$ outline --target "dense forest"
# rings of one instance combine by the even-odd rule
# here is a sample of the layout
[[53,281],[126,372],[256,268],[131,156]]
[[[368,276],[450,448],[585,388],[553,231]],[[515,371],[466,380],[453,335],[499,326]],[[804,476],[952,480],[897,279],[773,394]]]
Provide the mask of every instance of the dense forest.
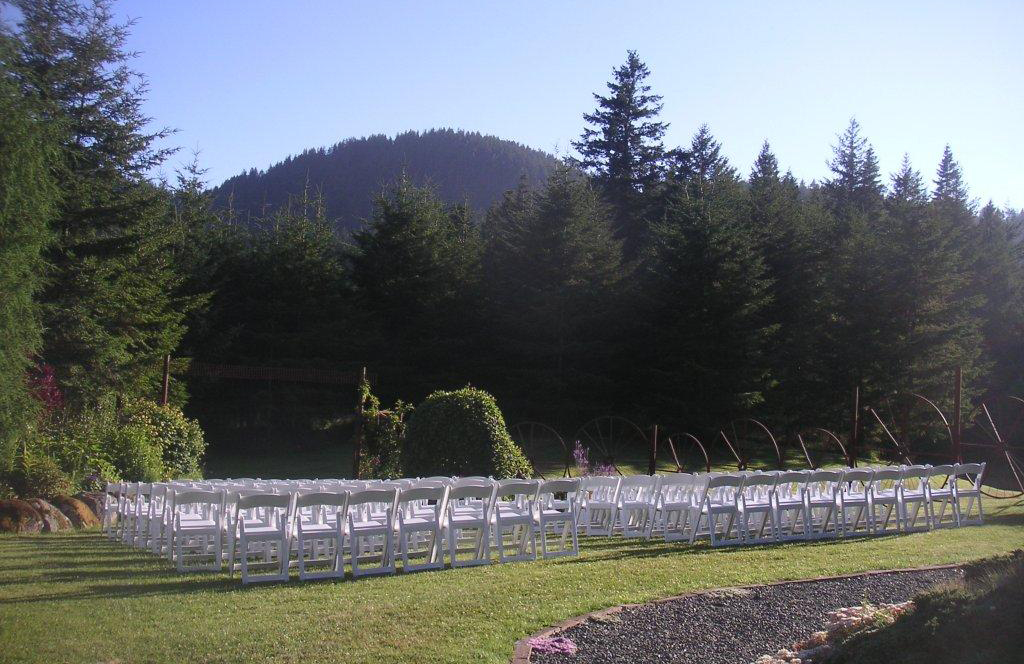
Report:
[[[665,146],[661,99],[646,83],[650,71],[632,51],[584,117],[574,159],[557,166],[547,156],[473,134],[445,131],[345,142],[208,190],[200,163],[183,170],[173,184],[154,183],[147,175],[167,158],[142,111],[145,87],[123,46],[128,27],[113,22],[108,3],[22,2],[21,22],[0,35],[0,182],[4,204],[0,212],[0,419],[4,464],[51,457],[66,473],[122,472],[131,459],[151,463],[138,422],[148,411],[137,403],[158,396],[163,356],[175,358],[170,400],[200,422],[213,446],[281,447],[340,425],[352,409],[352,389],[278,382],[252,383],[180,377],[189,362],[344,369],[368,366],[383,401],[417,402],[434,389],[472,385],[493,392],[509,420],[536,418],[570,431],[590,416],[614,413],[695,431],[710,430],[735,417],[757,415],[785,432],[808,426],[844,427],[855,387],[865,404],[878,404],[909,390],[948,400],[954,371],[962,366],[969,400],[990,392],[1024,392],[1024,216],[973,200],[953,151],[927,156],[924,174],[907,156],[897,173],[882,174],[874,148],[855,119],[837,133],[827,178],[806,184],[784,169],[767,141],[754,164],[731,164],[706,124],[684,146]],[[388,163],[361,180],[347,174],[363,149]],[[356,197],[377,189],[385,172],[397,175],[366,209]],[[334,222],[362,216],[365,222],[343,234]]]
[[559,163],[554,157],[511,141],[461,130],[435,129],[423,133],[411,131],[392,137],[380,135],[345,140],[327,148],[308,149],[262,171],[253,169],[230,178],[213,190],[215,204],[242,221],[254,221],[282,208],[307,189],[319,193],[333,224],[340,229],[352,229],[371,215],[374,198],[401,177],[419,186],[428,186],[446,201],[465,202],[474,210],[484,210],[501,198],[502,194],[523,179],[532,187],[539,186]]

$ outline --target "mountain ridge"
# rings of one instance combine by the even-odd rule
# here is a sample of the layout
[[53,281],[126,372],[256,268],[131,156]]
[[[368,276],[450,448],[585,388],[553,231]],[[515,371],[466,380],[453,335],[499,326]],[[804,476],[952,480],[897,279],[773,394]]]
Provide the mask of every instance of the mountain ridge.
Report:
[[560,162],[550,154],[507,139],[470,131],[441,128],[421,132],[412,130],[390,136],[383,134],[348,138],[326,147],[309,148],[288,157],[262,170],[252,168],[229,178],[212,190],[215,203],[220,208],[231,207],[235,218],[245,223],[253,223],[286,205],[290,199],[310,190],[322,195],[328,217],[342,230],[354,228],[371,215],[373,198],[403,175],[415,184],[432,186],[441,198],[449,202],[466,202],[478,212],[490,206],[524,177],[531,186],[539,185]]

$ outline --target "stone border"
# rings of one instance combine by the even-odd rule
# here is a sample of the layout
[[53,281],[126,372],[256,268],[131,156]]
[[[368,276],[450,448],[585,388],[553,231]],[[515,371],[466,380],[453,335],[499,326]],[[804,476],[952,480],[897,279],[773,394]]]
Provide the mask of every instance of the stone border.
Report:
[[509,664],[530,664],[532,652],[529,640],[539,637],[552,637],[565,630],[581,624],[593,618],[614,615],[626,608],[633,608],[650,604],[657,604],[674,601],[690,597],[704,595],[725,590],[743,590],[791,584],[799,584],[846,579],[886,574],[938,570],[963,567],[967,562],[908,568],[886,569],[832,576],[773,582],[740,586],[708,588],[673,596],[655,599],[648,602],[618,605],[584,614],[571,618],[527,636],[515,642],[513,655]]

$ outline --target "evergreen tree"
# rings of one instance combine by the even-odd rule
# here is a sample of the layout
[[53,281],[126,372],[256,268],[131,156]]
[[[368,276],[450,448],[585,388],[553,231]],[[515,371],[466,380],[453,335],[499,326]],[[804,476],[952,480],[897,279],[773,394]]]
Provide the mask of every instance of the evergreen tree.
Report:
[[886,341],[888,382],[894,392],[917,392],[936,396],[948,393],[956,366],[962,366],[968,378],[974,375],[974,366],[979,354],[980,338],[969,300],[969,278],[959,242],[942,218],[932,213],[920,174],[911,167],[906,156],[900,171],[893,175],[891,190],[886,202],[890,231],[883,246],[884,268],[889,281],[888,300],[893,325]]
[[353,234],[352,275],[356,299],[362,309],[372,314],[376,327],[372,333],[379,342],[374,353],[386,378],[408,386],[408,392],[417,397],[441,385],[451,387],[472,377],[473,349],[479,335],[479,299],[480,244],[478,231],[470,222],[466,208],[445,206],[431,190],[402,181],[378,198],[374,216],[363,228]]
[[982,330],[984,354],[992,367],[983,386],[989,390],[1002,393],[1020,393],[1024,384],[1024,244],[1021,240],[1021,228],[1015,228],[1007,215],[990,202],[980,211],[971,249],[973,260],[971,272],[973,278],[972,293],[979,299],[976,311]]
[[769,284],[759,246],[759,237],[752,227],[740,182],[707,128],[703,126],[692,141],[687,158],[674,176],[661,220],[654,228],[654,252],[645,272],[648,329],[638,338],[637,363],[655,393],[653,407],[660,413],[670,412],[693,426],[720,424],[746,411],[763,398],[766,372],[765,351],[775,327],[765,317],[770,300]]
[[[343,247],[324,214],[322,202],[307,192],[253,227],[237,226],[205,217],[205,194],[195,191],[186,170],[184,187],[176,193],[180,223],[195,224],[192,234],[196,252],[182,257],[193,265],[192,279],[184,286],[192,292],[213,291],[207,309],[192,324],[182,349],[197,360],[218,364],[323,368],[334,368],[352,363],[367,346],[352,300]],[[284,438],[310,438],[314,423],[328,422],[346,412],[346,399],[331,388],[315,384],[190,380],[190,409],[223,441],[238,439],[277,444]]]
[[766,310],[766,318],[779,326],[769,359],[774,398],[769,405],[779,423],[805,423],[816,419],[820,411],[815,383],[820,377],[822,368],[815,363],[820,318],[822,273],[826,266],[820,239],[827,229],[823,215],[815,205],[801,203],[799,186],[791,174],[780,175],[777,159],[765,141],[748,178],[751,221],[761,240],[771,295],[771,303]]
[[573,145],[580,155],[577,165],[594,177],[612,208],[618,237],[624,239],[627,255],[632,256],[646,238],[645,196],[661,180],[665,155],[662,139],[668,124],[656,120],[662,108],[661,97],[650,93],[651,87],[645,83],[651,71],[631,49],[625,63],[613,71],[613,80],[607,84],[608,96],[594,95],[599,108],[583,117],[590,125]]
[[527,396],[536,405],[548,405],[547,416],[555,414],[549,405],[560,405],[563,418],[568,410],[593,414],[610,392],[609,371],[613,353],[610,345],[614,326],[616,285],[620,277],[621,248],[613,238],[609,210],[587,181],[566,168],[557,170],[549,179],[544,189],[535,195],[520,188],[511,194],[488,215],[485,262],[494,328],[506,366],[507,389],[522,400]]
[[27,380],[35,356],[41,346],[41,312],[36,296],[43,286],[45,273],[42,254],[53,237],[48,225],[58,205],[58,193],[53,180],[52,169],[56,161],[56,138],[53,131],[46,129],[36,104],[22,95],[12,77],[11,62],[14,49],[13,40],[0,30],[0,470],[9,462],[15,444],[27,431],[37,410]]
[[873,149],[861,134],[861,128],[857,120],[852,118],[847,128],[839,137],[838,143],[834,148],[834,158],[828,163],[833,176],[825,182],[825,189],[830,211],[837,217],[840,233],[849,232],[850,226],[858,223],[852,217],[858,217],[862,220],[877,216],[882,206],[884,191],[881,185],[878,161]]
[[148,118],[141,113],[145,81],[127,65],[132,55],[124,50],[128,26],[114,23],[108,0],[98,0],[82,5],[66,0],[18,0],[15,5],[21,13],[19,75],[25,93],[42,99],[48,116],[65,127],[58,181],[63,196],[54,224],[57,241],[45,257],[52,266],[52,278],[42,297],[45,307],[44,360],[56,368],[59,381],[74,406],[86,407],[109,394],[152,394],[158,378],[160,356],[173,350],[184,332],[184,313],[193,303],[174,294],[180,281],[168,248],[174,244],[176,231],[166,225],[167,196],[146,180],[147,172],[167,155],[153,144],[167,131],[147,132]]
[[935,186],[932,198],[934,202],[958,207],[964,210],[969,209],[970,204],[966,185],[963,181],[962,172],[959,165],[955,160],[950,146],[946,145],[936,173]]

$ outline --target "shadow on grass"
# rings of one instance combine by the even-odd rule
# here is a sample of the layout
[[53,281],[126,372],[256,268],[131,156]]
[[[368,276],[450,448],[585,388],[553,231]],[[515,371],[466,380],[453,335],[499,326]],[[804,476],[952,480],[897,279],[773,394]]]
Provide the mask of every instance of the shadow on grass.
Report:
[[[101,535],[49,535],[5,536],[0,541],[7,559],[21,555],[36,557],[48,561],[31,564],[0,565],[0,575],[9,577],[20,572],[37,572],[26,579],[5,579],[2,584],[10,587],[54,583],[84,583],[88,585],[63,592],[42,593],[24,597],[0,598],[0,605],[25,605],[50,602],[194,594],[200,592],[252,592],[264,587],[286,587],[296,582],[242,585],[238,577],[230,578],[225,571],[178,576],[174,566],[164,559],[111,542]],[[575,565],[632,559],[652,559],[670,556],[705,556],[712,554],[723,558],[756,552],[789,551],[794,549],[817,550],[858,542],[894,540],[906,535],[893,534],[884,536],[827,539],[756,545],[712,547],[706,542],[696,543],[614,538],[596,538],[582,543],[581,556],[543,561],[550,565]],[[1008,511],[1011,506],[1001,506],[986,513],[986,525],[1017,526],[1024,524],[1024,513]],[[340,585],[366,580],[346,578],[317,582]]]

